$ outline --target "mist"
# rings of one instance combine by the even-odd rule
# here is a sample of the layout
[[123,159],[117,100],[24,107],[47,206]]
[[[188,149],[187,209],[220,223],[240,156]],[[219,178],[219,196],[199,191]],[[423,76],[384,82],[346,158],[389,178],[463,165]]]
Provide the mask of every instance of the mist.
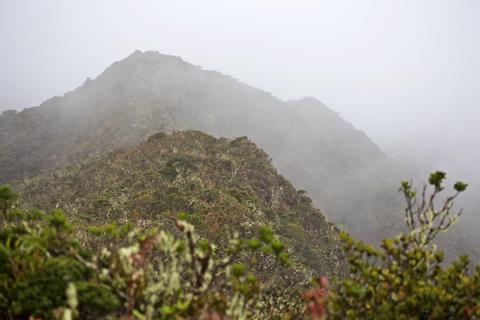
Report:
[[124,58],[135,50],[156,50],[162,53],[175,55],[204,68],[229,74],[243,82],[268,91],[281,99],[288,100],[309,96],[317,98],[365,133],[389,155],[404,167],[408,176],[418,180],[432,170],[446,170],[452,179],[461,179],[470,183],[471,191],[464,203],[467,210],[464,226],[474,228],[470,222],[480,223],[474,211],[476,199],[480,198],[480,150],[480,134],[477,123],[480,116],[480,2],[474,0],[448,1],[433,0],[381,1],[212,1],[34,1],[27,1],[1,1],[0,6],[0,110],[37,106],[44,100],[74,89],[90,77],[95,77],[114,61]]
[[4,1],[1,5],[1,28],[2,48],[0,65],[2,70],[0,106],[19,108],[36,105],[52,95],[65,93],[82,83],[85,78],[95,76],[113,61],[125,57],[136,49],[153,50],[180,56],[188,61],[229,74],[247,83],[267,90],[285,100],[314,95],[372,136],[378,143],[385,144],[421,129],[435,129],[442,120],[454,117],[460,122],[478,115],[477,101],[480,96],[480,36],[480,4],[475,1],[404,1],[394,4],[375,1],[300,1],[293,3],[282,1],[235,1],[228,4],[221,1],[185,1],[181,3],[177,1],[101,1],[84,1],[74,4],[61,1]]

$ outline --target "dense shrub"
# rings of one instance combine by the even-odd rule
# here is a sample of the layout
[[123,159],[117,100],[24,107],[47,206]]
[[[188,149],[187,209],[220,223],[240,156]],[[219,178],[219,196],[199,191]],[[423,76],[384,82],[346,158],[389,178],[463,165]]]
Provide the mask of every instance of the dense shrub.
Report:
[[318,282],[306,295],[308,306],[306,313],[314,319],[379,319],[480,319],[480,266],[473,267],[465,255],[450,264],[443,263],[443,253],[437,249],[433,242],[437,234],[446,230],[457,221],[461,214],[452,210],[455,198],[468,187],[460,181],[454,185],[455,193],[441,203],[437,199],[444,189],[443,184],[446,175],[442,172],[435,172],[429,177],[431,192],[425,184],[420,195],[412,188],[411,182],[403,181],[400,189],[406,200],[407,206],[405,214],[408,230],[394,239],[383,240],[380,248],[356,241],[346,234],[342,234],[350,267],[351,276],[345,279],[339,279],[329,292],[326,281]]
[[98,252],[88,250],[75,241],[71,227],[64,214],[58,209],[45,213],[37,210],[23,211],[13,207],[16,196],[8,187],[2,186],[0,190],[0,203],[3,205],[0,238],[0,319],[59,319],[202,319],[245,319],[253,317],[262,318],[275,313],[265,301],[276,301],[274,296],[265,297],[267,290],[273,291],[274,286],[264,286],[265,281],[260,281],[254,272],[259,269],[259,262],[264,261],[286,265],[291,263],[283,245],[267,226],[260,228],[257,237],[245,240],[234,237],[222,253],[208,241],[197,238],[192,226],[183,219],[189,215],[179,216],[177,226],[184,238],[179,238],[168,232],[157,230],[133,230],[128,225],[116,226],[109,224],[90,228],[90,232],[102,246]]
[[[140,231],[126,225],[118,226],[107,224],[89,228],[99,250],[87,249],[76,241],[71,227],[64,214],[58,209],[45,213],[37,210],[23,211],[15,208],[16,194],[6,186],[0,186],[1,223],[0,236],[0,319],[210,319],[312,319],[316,320],[337,319],[480,319],[480,266],[474,268],[465,255],[448,264],[443,261],[443,254],[434,244],[435,237],[455,223],[463,212],[452,210],[455,198],[468,187],[459,181],[454,186],[455,193],[441,202],[437,199],[444,189],[445,173],[436,171],[429,177],[430,189],[426,184],[419,195],[408,181],[402,182],[401,189],[407,204],[405,215],[407,230],[397,237],[383,240],[379,248],[354,240],[344,232],[342,236],[350,268],[350,276],[335,279],[330,287],[326,276],[315,279],[312,287],[300,295],[286,286],[282,286],[284,280],[295,281],[295,274],[276,269],[275,264],[289,266],[291,262],[284,246],[268,227],[261,227],[256,237],[244,240],[234,237],[225,248],[218,248],[197,236],[187,220],[193,213],[182,213],[176,223],[182,238],[165,231],[153,229]],[[259,272],[265,264],[270,272]]]

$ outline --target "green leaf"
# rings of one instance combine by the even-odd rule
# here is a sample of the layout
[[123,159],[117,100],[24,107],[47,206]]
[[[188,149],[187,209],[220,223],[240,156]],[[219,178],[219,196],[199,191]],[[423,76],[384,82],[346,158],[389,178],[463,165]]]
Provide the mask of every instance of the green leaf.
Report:
[[250,239],[249,241],[248,239],[247,245],[250,250],[255,251],[259,249],[261,245],[260,241],[259,241],[256,239]]
[[243,264],[237,263],[236,263],[232,265],[231,270],[233,276],[238,278],[239,277],[244,276],[246,272],[246,268]]
[[279,240],[274,240],[271,245],[273,252],[278,255],[279,254],[283,251],[285,247],[281,241]]
[[266,226],[262,226],[259,231],[260,235],[260,240],[268,244],[272,242],[273,238],[273,232],[270,227]]
[[441,183],[442,185],[443,181],[446,177],[446,173],[441,171],[437,171],[435,172],[430,174],[429,181],[430,184],[434,186],[435,186],[436,189],[441,190],[442,188]]
[[469,185],[463,182],[459,181],[455,183],[454,188],[457,192],[462,192],[466,190],[468,186]]
[[208,241],[203,239],[202,239],[198,241],[198,246],[201,252],[202,251],[204,253],[209,251],[210,249],[210,245]]

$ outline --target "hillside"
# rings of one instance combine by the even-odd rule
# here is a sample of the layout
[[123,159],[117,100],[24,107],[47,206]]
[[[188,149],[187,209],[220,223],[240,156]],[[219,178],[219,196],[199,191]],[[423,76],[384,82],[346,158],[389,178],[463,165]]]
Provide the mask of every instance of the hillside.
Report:
[[263,91],[246,85],[232,78],[213,71],[206,71],[177,57],[164,55],[154,52],[138,52],[110,66],[94,80],[87,79],[83,85],[61,97],[51,98],[40,105],[17,113],[9,111],[0,116],[0,167],[6,168],[0,172],[0,182],[9,182],[79,161],[91,156],[105,153],[118,147],[135,145],[155,132],[189,129],[197,129],[214,135],[228,137],[247,136],[272,156],[274,165],[299,188],[305,189],[312,197],[316,206],[320,207],[328,216],[358,237],[369,240],[381,238],[401,223],[396,208],[400,208],[397,185],[401,176],[399,167],[384,155],[374,143],[362,132],[357,130],[324,105],[313,98],[284,102]]
[[107,155],[30,180],[18,187],[25,207],[37,207],[47,210],[59,207],[69,214],[80,226],[107,222],[135,224],[144,228],[158,223],[164,228],[175,230],[174,223],[176,213],[182,211],[187,213],[187,220],[192,223],[200,234],[220,245],[224,244],[238,231],[242,237],[249,237],[262,225],[271,225],[275,233],[282,238],[308,272],[333,275],[344,271],[343,253],[339,245],[336,228],[332,223],[327,222],[319,210],[312,207],[310,198],[301,192],[297,192],[287,180],[278,174],[271,164],[267,154],[243,137],[232,140],[218,139],[197,131],[185,131],[167,135],[161,133],[154,135],[137,147],[117,149]]

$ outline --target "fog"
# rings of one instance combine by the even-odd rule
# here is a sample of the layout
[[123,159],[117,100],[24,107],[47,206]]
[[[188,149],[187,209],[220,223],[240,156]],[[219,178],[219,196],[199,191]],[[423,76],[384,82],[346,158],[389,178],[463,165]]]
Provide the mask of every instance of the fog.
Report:
[[0,109],[34,107],[53,95],[60,95],[78,86],[88,77],[95,77],[114,61],[124,58],[136,49],[149,50],[180,56],[186,61],[231,75],[245,83],[261,88],[283,99],[292,99],[314,95],[372,138],[383,150],[403,164],[413,176],[440,168],[469,182],[473,188],[470,200],[476,197],[476,185],[480,185],[480,150],[480,136],[477,123],[480,117],[480,2],[473,0],[444,1],[440,0],[365,1],[278,1],[267,0],[217,1],[44,1],[5,1],[0,2]]

